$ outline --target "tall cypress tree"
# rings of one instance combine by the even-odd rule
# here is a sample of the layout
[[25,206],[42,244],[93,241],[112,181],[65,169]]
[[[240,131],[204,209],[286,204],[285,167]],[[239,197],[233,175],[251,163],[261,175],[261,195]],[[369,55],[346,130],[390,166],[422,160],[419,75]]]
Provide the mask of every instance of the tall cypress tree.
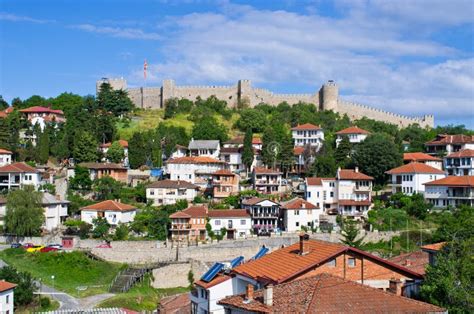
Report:
[[253,147],[252,146],[253,133],[251,128],[247,128],[244,139],[242,157],[242,161],[246,168],[246,171],[249,171],[254,159]]
[[343,135],[342,139],[339,144],[335,151],[334,156],[335,159],[338,166],[344,168],[347,166],[350,161],[350,157],[352,149],[352,147],[348,137]]
[[262,160],[265,165],[269,167],[273,167],[277,161],[277,156],[279,152],[280,148],[279,144],[276,140],[276,136],[273,128],[269,126],[265,130],[262,137]]
[[143,133],[137,132],[133,134],[133,135],[129,142],[129,154],[128,152],[130,168],[135,169],[141,167],[139,166],[145,165],[149,156],[147,152],[147,147]]
[[49,133],[49,128],[45,126],[44,131],[40,133],[38,141],[37,150],[37,157],[36,161],[42,164],[43,164],[47,163],[49,156],[49,146],[50,142]]

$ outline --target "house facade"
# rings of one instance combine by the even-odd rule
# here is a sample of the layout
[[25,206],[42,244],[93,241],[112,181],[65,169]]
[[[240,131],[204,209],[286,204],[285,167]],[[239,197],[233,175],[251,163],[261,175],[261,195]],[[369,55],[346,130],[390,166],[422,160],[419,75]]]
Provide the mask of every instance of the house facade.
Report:
[[199,187],[193,184],[186,181],[178,180],[160,180],[162,181],[157,181],[150,184],[146,187],[146,196],[147,200],[151,200],[154,206],[158,206],[175,204],[179,200],[185,200],[189,202],[193,201],[197,194]]
[[309,145],[321,148],[324,140],[324,134],[323,129],[319,126],[314,125],[309,123],[308,124],[299,125],[291,129],[292,133],[292,137],[294,142],[294,146],[302,146]]
[[423,163],[416,162],[412,162],[385,172],[391,176],[392,193],[403,193],[409,195],[416,193],[419,193],[423,194],[425,190],[425,183],[446,177],[443,171]]
[[211,225],[212,229],[215,234],[219,234],[224,227],[227,230],[225,238],[230,239],[244,238],[251,234],[251,218],[249,213],[244,209],[235,209],[231,210],[209,210],[208,212],[209,224]]
[[0,281],[0,313],[9,314],[13,314],[14,312],[14,289],[16,288],[17,284],[11,283],[4,280]]
[[94,219],[100,217],[105,218],[110,225],[116,226],[120,223],[126,224],[132,222],[136,214],[137,209],[133,206],[126,204],[121,203],[117,201],[107,200],[102,202],[81,208],[81,220],[87,223],[92,224]]
[[205,226],[206,226],[208,209],[204,206],[190,206],[184,210],[176,212],[170,215],[171,224],[170,231],[170,237],[172,241],[176,241],[181,242],[186,241],[190,242],[204,240],[206,239],[207,233]]
[[443,170],[443,160],[440,158],[425,153],[419,152],[415,152],[411,153],[404,153],[403,156],[403,160],[405,164],[411,163],[412,162],[416,162],[423,163],[434,168],[441,170]]
[[45,220],[44,224],[44,228],[49,231],[52,231],[56,229],[65,221],[68,216],[68,209],[69,201],[61,200],[58,195],[56,196],[49,193],[43,193],[42,198],[42,206],[44,209]]
[[12,163],[12,152],[8,150],[0,148],[0,167],[7,165]]
[[329,178],[309,177],[305,179],[305,199],[316,206],[322,209],[324,213],[333,214],[337,214],[338,210],[337,202],[336,185],[336,178]]
[[350,143],[352,144],[356,144],[360,143],[365,140],[370,133],[370,132],[367,131],[356,126],[352,126],[352,127],[347,128],[340,131],[336,132],[336,147],[338,147],[343,138],[346,137],[348,138]]
[[38,124],[42,131],[47,124],[52,123],[64,123],[66,120],[64,114],[62,110],[55,110],[50,108],[38,106],[34,106],[26,109],[19,110],[33,126]]
[[434,140],[425,143],[426,150],[428,154],[433,155],[442,155],[449,154],[465,149],[474,149],[474,135],[468,135],[458,134],[456,135],[438,134]]
[[111,163],[95,163],[89,162],[91,163],[81,163],[80,166],[88,169],[89,171],[91,180],[93,181],[107,176],[124,183],[128,183],[128,170],[123,166],[119,164]]
[[200,188],[204,190],[210,187],[210,182],[212,178],[212,174],[219,170],[227,169],[227,164],[220,160],[214,158],[203,156],[196,157],[189,156],[167,160],[166,169],[170,176],[170,180],[183,180],[199,186]]
[[464,149],[457,152],[452,153],[444,157],[444,166],[448,174],[448,175],[461,176],[474,176],[474,149]]
[[432,204],[436,208],[456,207],[463,205],[474,206],[474,176],[448,176],[448,177],[425,183],[425,192],[424,196],[426,201]]
[[236,195],[239,191],[239,182],[240,178],[238,174],[232,173],[230,170],[224,169],[216,171],[212,175],[212,191],[213,197],[218,199],[221,198],[225,198],[231,195]]
[[250,213],[252,224],[252,229],[255,234],[259,234],[263,232],[274,232],[282,228],[282,223],[280,209],[280,205],[277,203],[268,199],[256,198],[255,196],[254,198],[246,199],[242,201],[242,208],[246,210]]
[[16,189],[20,188],[25,185],[33,185],[37,190],[41,182],[41,178],[40,174],[38,170],[22,162],[17,162],[15,163],[8,164],[0,167],[0,190],[7,190]]
[[253,189],[257,190],[259,193],[266,194],[272,194],[279,193],[283,192],[282,181],[282,173],[275,170],[262,167],[255,167],[253,170],[252,175]]
[[190,143],[189,141],[188,149],[190,156],[196,157],[199,156],[204,156],[213,158],[218,159],[220,154],[220,144],[219,140],[197,140],[191,139]]
[[244,165],[242,161],[242,154],[243,148],[241,147],[223,147],[220,151],[220,160],[228,164],[229,166],[229,170],[236,173],[239,173],[246,170]]
[[[124,153],[124,157],[122,161],[122,163],[126,166],[128,166],[129,162],[128,161],[128,141],[124,140],[120,139],[122,140],[118,140],[118,142],[123,149]],[[107,143],[101,144],[99,147],[101,152],[105,155],[104,159],[107,160],[107,153],[109,149],[112,144],[113,143],[109,142]]]
[[289,201],[281,203],[281,212],[283,219],[283,226],[286,232],[295,232],[300,231],[305,229],[310,230],[319,226],[320,216],[323,212],[322,209],[311,203],[300,198],[296,198]]

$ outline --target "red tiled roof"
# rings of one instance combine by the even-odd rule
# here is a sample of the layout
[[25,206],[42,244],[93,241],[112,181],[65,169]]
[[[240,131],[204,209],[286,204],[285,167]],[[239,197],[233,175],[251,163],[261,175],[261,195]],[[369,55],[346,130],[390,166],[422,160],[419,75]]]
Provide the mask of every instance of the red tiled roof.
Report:
[[320,186],[322,185],[322,181],[335,181],[335,178],[327,178],[313,177],[309,177],[307,178],[306,179],[307,185],[316,185]]
[[111,200],[107,200],[105,201],[91,205],[81,208],[81,210],[90,211],[125,211],[123,212],[129,211],[133,211],[137,209],[133,206],[115,201]]
[[243,217],[245,218],[250,217],[249,213],[244,209],[236,209],[232,210],[209,210],[208,212],[208,216],[212,218],[225,218],[230,217],[228,218],[239,217]]
[[353,169],[341,169],[339,172],[338,178],[341,180],[373,180],[374,178],[363,173],[357,171],[357,172]]
[[426,270],[426,266],[429,265],[429,255],[425,252],[420,250],[413,252],[407,253],[392,257],[388,260],[394,263],[402,266],[424,275]]
[[181,157],[168,160],[168,162],[166,163],[173,164],[201,164],[216,163],[223,164],[224,162],[210,157],[204,156],[194,156],[196,157],[190,156],[184,156],[186,157]]
[[411,162],[411,163],[400,166],[401,167],[394,168],[388,171],[385,172],[388,174],[397,174],[412,173],[416,173],[437,174],[444,174],[444,172],[443,171],[423,163],[415,162]]
[[243,147],[222,147],[220,151],[221,155],[224,154],[237,153],[241,153],[243,149]]
[[[207,217],[207,214],[208,210],[206,206],[191,206],[183,210],[170,215],[170,218],[200,218]],[[181,215],[184,214],[188,216]]]
[[230,171],[231,170],[225,169],[220,169],[213,173],[213,175],[234,176],[235,174]]
[[253,197],[252,198],[244,199],[242,202],[242,204],[247,205],[254,205],[262,201],[267,200],[263,198]]
[[338,203],[339,205],[346,206],[368,206],[372,203],[368,200],[364,201],[346,200],[339,200]]
[[470,187],[474,187],[474,176],[449,176],[442,179],[436,180],[430,182],[424,183],[424,185],[428,185],[447,186],[455,186]]
[[446,242],[438,242],[440,243],[436,243],[422,246],[421,248],[422,250],[435,251],[440,251],[445,244],[446,246]]
[[159,304],[158,313],[175,314],[184,314],[192,312],[190,306],[191,304],[190,298],[188,292],[164,297],[160,299]]
[[104,163],[90,162],[86,162],[84,163],[80,163],[79,166],[84,167],[90,169],[105,169],[124,170],[128,170],[120,164],[114,163]]
[[4,149],[0,148],[0,154],[10,154],[11,156],[12,152],[11,151]]
[[198,186],[183,180],[161,180],[152,183],[147,186],[147,188],[163,188],[182,189],[196,189],[200,188]]
[[195,284],[205,289],[208,289],[212,287],[228,280],[232,278],[232,277],[229,276],[221,273],[219,273],[214,279],[209,282],[207,282],[200,280],[195,281]]
[[276,170],[271,169],[263,167],[255,167],[254,170],[255,173],[258,174],[282,174],[282,173]]
[[18,172],[21,173],[36,173],[39,171],[23,162],[17,162],[15,163],[10,164],[0,167],[0,173]]
[[457,152],[454,152],[445,157],[449,158],[453,158],[470,157],[474,157],[474,150],[470,149],[464,149]]
[[335,133],[340,135],[349,134],[369,134],[371,133],[367,131],[356,126],[351,126],[351,127],[341,130]]
[[292,128],[291,130],[318,130],[322,128],[319,126],[314,125],[310,123],[305,123],[307,124],[297,125],[297,126]]
[[32,107],[20,110],[20,112],[25,113],[50,113],[62,115],[64,114],[62,110],[55,110],[50,108],[38,106],[34,106]]
[[13,283],[12,283],[2,280],[0,280],[0,292],[2,292],[13,289],[14,288],[18,285]]
[[301,146],[296,146],[298,147],[294,147],[293,152],[294,155],[298,156],[303,154],[305,149],[305,148]]
[[465,135],[463,134],[449,135],[445,134],[441,134],[437,136],[437,138],[431,141],[425,143],[425,145],[438,145],[455,144],[459,144],[474,143],[474,136]]
[[446,310],[431,304],[400,296],[390,292],[384,291],[325,273],[273,286],[272,305],[265,305],[263,296],[264,290],[255,291],[253,300],[246,300],[244,294],[229,296],[217,302],[221,305],[225,305],[245,311],[257,313],[445,313]]
[[6,118],[8,115],[5,111],[0,111],[0,118]]
[[442,159],[429,155],[425,153],[419,152],[414,152],[412,153],[404,153],[403,156],[404,161],[442,161]]
[[253,145],[258,145],[263,143],[261,138],[255,137],[253,137],[252,142]]
[[299,198],[296,198],[289,201],[285,202],[281,204],[281,207],[288,210],[308,209],[318,209],[319,207],[303,199]]
[[[121,147],[126,148],[128,148],[128,141],[124,140],[120,139],[122,140],[118,140],[119,143]],[[99,146],[102,148],[107,148],[111,146],[113,144],[110,142],[102,144]]]
[[177,211],[179,212],[176,212],[170,215],[169,218],[174,218],[172,219],[181,218],[191,218],[191,215],[187,214],[182,211]]

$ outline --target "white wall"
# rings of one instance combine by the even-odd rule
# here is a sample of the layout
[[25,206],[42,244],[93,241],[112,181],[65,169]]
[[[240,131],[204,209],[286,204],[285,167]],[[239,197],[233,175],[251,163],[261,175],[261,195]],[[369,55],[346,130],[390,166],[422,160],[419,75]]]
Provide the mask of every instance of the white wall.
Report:
[[309,144],[312,146],[316,146],[323,142],[324,140],[324,132],[321,130],[293,130],[292,133],[292,137],[294,141],[294,146],[306,146],[304,145]]
[[283,209],[284,213],[284,225],[287,231],[292,232],[301,231],[301,227],[304,226],[310,228],[312,222],[314,227],[319,227],[319,215],[323,213],[323,209],[303,209],[295,210],[293,209],[289,210]]
[[0,313],[7,313],[13,314],[14,308],[14,291],[13,289],[1,292],[0,293]]
[[0,154],[0,166],[3,166],[11,163],[11,155],[9,154]]
[[[116,225],[120,223],[127,223],[132,222],[135,216],[136,212],[137,211],[128,211],[124,212],[118,211],[104,211],[104,216],[109,224],[114,225]],[[90,224],[92,224],[92,220],[97,217],[97,211],[93,211],[83,210],[81,212],[81,220]]]
[[66,217],[68,216],[67,209],[68,208],[66,204],[54,204],[52,205],[46,206],[44,207],[45,213],[45,223],[44,227],[49,231],[58,228],[61,222],[61,217]]
[[403,194],[411,195],[415,193],[419,193],[423,194],[425,191],[425,187],[424,183],[425,183],[440,179],[445,178],[445,174],[436,174],[414,173],[408,173],[402,174],[392,175],[392,192],[395,193],[398,186],[394,184],[396,184],[397,176],[402,176],[402,182],[400,187]]
[[181,164],[169,163],[167,166],[167,171],[170,175],[170,180],[181,180],[189,182],[194,184],[196,181],[196,172],[208,173],[212,173],[224,168],[223,164],[216,163],[208,164]]
[[222,227],[228,228],[228,224],[230,220],[232,222],[232,226],[235,230],[235,238],[244,237],[250,235],[251,225],[251,217],[222,217],[216,218],[212,217],[209,222],[214,232],[219,232]]
[[178,189],[164,188],[146,188],[146,196],[147,200],[152,200],[154,206],[169,205],[175,204],[177,200],[183,200],[192,201],[196,196],[198,192],[194,189],[183,189],[179,190],[181,191],[185,190],[183,195],[179,195]]

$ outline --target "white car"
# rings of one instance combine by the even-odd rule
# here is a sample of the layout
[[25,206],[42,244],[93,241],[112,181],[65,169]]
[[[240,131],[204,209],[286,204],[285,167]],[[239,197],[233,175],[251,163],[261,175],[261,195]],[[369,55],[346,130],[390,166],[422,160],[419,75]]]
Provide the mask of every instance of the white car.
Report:
[[59,250],[60,250],[64,247],[60,244],[50,244],[46,246],[48,247],[55,248]]

